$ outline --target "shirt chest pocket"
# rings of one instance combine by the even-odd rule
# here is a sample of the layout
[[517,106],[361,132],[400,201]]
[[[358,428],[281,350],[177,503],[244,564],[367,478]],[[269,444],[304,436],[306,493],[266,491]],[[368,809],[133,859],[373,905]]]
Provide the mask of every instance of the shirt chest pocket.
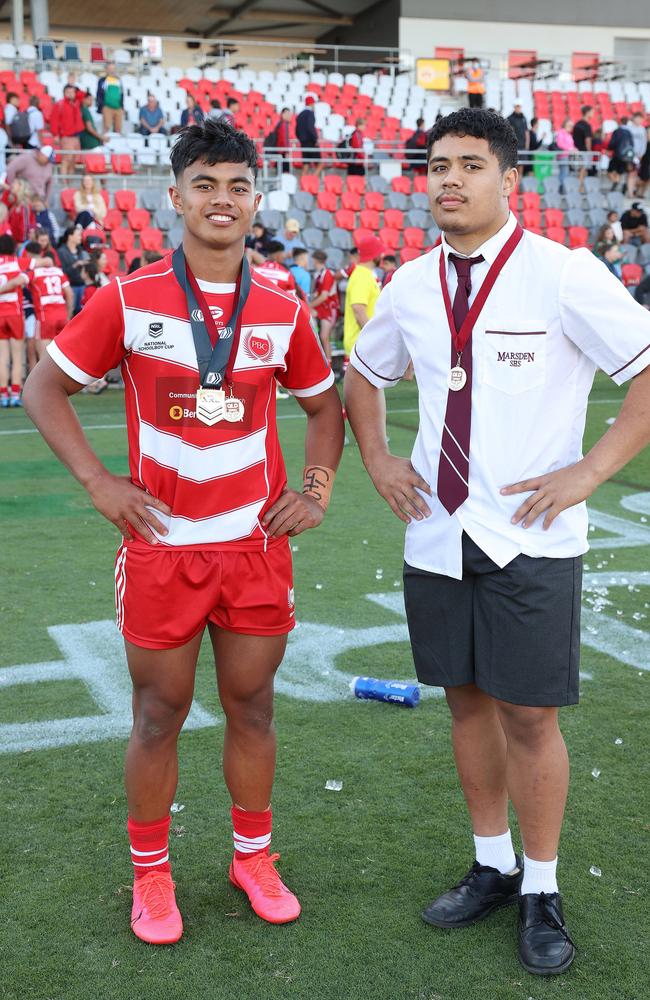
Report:
[[481,381],[499,391],[512,395],[541,388],[545,385],[546,371],[546,349],[547,335],[543,323],[535,324],[513,324],[511,329],[486,328],[482,340],[481,363]]

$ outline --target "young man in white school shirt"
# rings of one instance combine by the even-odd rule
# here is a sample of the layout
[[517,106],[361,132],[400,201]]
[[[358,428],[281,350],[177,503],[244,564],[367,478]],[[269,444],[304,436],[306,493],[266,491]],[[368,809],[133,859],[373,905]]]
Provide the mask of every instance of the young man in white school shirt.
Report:
[[[587,249],[572,251],[536,235],[521,232],[507,202],[517,180],[517,142],[509,125],[494,112],[465,108],[440,120],[428,136],[428,191],[432,213],[443,234],[441,246],[400,268],[379,298],[376,311],[357,342],[346,378],[346,411],[372,482],[397,516],[407,523],[405,554],[405,600],[417,673],[421,682],[443,686],[452,717],[452,736],[457,768],[473,826],[476,860],[466,877],[424,909],[423,919],[439,927],[464,927],[502,906],[519,901],[519,958],[529,972],[545,975],[563,972],[576,953],[564,920],[556,878],[557,851],[568,785],[568,757],[558,723],[558,707],[577,702],[581,556],[588,549],[586,499],[649,442],[650,431],[650,317]],[[382,389],[399,381],[412,358],[419,387],[420,425],[411,461],[389,454]],[[605,370],[617,384],[632,380],[617,420],[584,458],[580,452],[588,397],[596,367]],[[466,314],[503,265],[477,317],[467,318],[471,333],[464,347],[452,319],[464,296]],[[524,859],[515,856],[508,826],[508,798],[512,801],[522,832]],[[456,418],[466,402],[466,425]]]

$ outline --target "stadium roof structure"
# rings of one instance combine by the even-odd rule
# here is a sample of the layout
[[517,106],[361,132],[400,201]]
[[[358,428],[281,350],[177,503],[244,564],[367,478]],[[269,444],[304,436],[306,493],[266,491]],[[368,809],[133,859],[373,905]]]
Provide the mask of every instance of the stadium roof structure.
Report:
[[84,0],[49,0],[49,20],[56,28],[75,28],[81,23],[84,27],[138,33],[212,38],[223,36],[281,38],[315,40],[335,28],[353,25],[356,16],[375,5],[376,0],[218,0],[213,4],[192,0],[186,0],[181,4],[176,0],[116,0],[106,4],[92,4]]

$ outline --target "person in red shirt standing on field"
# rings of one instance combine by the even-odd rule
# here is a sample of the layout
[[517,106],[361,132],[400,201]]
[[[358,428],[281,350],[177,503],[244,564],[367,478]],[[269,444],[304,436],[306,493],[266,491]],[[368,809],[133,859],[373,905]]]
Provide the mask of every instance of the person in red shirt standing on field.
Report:
[[268,245],[268,256],[265,262],[254,267],[254,272],[275,284],[279,288],[284,291],[298,292],[296,282],[291,272],[283,263],[286,252],[284,244],[277,240],[272,240]]
[[365,124],[364,119],[357,119],[354,130],[349,137],[348,144],[350,151],[350,161],[347,166],[347,174],[364,176],[366,172],[365,165],[364,138],[362,130]]
[[17,407],[21,405],[21,393],[24,362],[24,325],[21,288],[29,282],[22,270],[16,256],[16,245],[12,235],[0,235],[0,408]]
[[310,304],[313,316],[318,319],[320,340],[328,362],[331,362],[331,345],[330,336],[339,314],[339,299],[337,283],[334,274],[327,266],[327,253],[322,250],[314,250],[311,256],[315,266],[315,274],[313,294]]
[[49,343],[61,332],[73,313],[73,294],[68,279],[60,267],[56,266],[50,258],[41,257],[41,248],[37,242],[29,242],[24,249],[31,259],[29,275],[30,294],[33,300],[36,321],[34,341],[37,358],[40,359]]
[[[178,773],[177,738],[191,706],[197,657],[206,625],[213,645],[220,700],[226,717],[223,758],[224,775],[231,797],[235,849],[229,880],[247,894],[257,915],[273,924],[297,919],[301,904],[280,879],[270,846],[272,818],[270,804],[275,765],[273,682],[295,619],[289,538],[322,522],[342,450],[344,433],[340,401],[304,303],[249,268],[243,247],[262,195],[255,190],[257,154],[253,141],[226,121],[208,119],[181,132],[170,154],[175,179],[169,197],[184,223],[183,244],[159,261],[101,288],[52,344],[25,384],[25,408],[53,450],[87,490],[95,506],[124,536],[116,561],[117,623],[124,637],[133,690],[134,721],[126,759],[128,826],[135,877],[131,926],[137,938],[159,945],[179,940],[183,929],[170,870],[168,836]],[[131,478],[115,477],[98,461],[67,398],[121,362],[124,378]],[[274,397],[276,376],[294,395],[307,416],[304,481],[300,490],[289,489],[278,438]]]

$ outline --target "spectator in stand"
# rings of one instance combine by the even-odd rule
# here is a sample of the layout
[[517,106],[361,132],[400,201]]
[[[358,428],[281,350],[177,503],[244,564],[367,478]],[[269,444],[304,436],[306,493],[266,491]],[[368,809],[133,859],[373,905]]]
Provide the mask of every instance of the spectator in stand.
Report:
[[374,314],[377,299],[380,292],[380,287],[375,273],[385,249],[378,237],[368,236],[358,240],[359,262],[354,268],[349,278],[346,290],[344,318],[344,331],[343,344],[347,361],[361,330]]
[[32,149],[41,148],[41,133],[45,126],[44,118],[40,108],[40,98],[35,94],[30,97],[27,113],[30,130],[30,134],[28,142],[28,147]]
[[68,73],[66,81],[66,86],[74,87],[75,93],[75,99],[81,108],[82,103],[85,92],[84,89],[80,88],[77,83],[77,73],[73,71]]
[[0,125],[0,174],[2,177],[6,173],[7,161],[7,148],[9,144],[9,139],[5,128]]
[[426,174],[427,170],[426,153],[427,137],[427,133],[424,128],[424,118],[419,118],[416,122],[416,129],[406,141],[405,145],[406,151],[406,158],[410,166],[412,166],[415,174]]
[[210,102],[210,109],[208,113],[207,117],[213,120],[218,120],[224,116],[224,111],[219,100],[213,97]]
[[31,204],[33,192],[29,184],[24,180],[17,178],[12,181],[9,188],[7,205],[9,209],[8,220],[12,236],[19,245],[31,238],[36,228],[36,217]]
[[223,117],[233,125],[235,125],[235,118],[240,112],[240,103],[238,99],[233,97],[229,97],[226,104],[226,108],[223,113]]
[[608,212],[606,217],[607,223],[613,230],[615,240],[621,244],[623,241],[623,232],[620,220],[618,214],[614,209]]
[[6,103],[3,114],[4,126],[10,138],[11,138],[11,125],[18,111],[19,105],[19,96],[14,92],[8,92],[6,96]]
[[637,186],[637,193],[639,197],[645,197],[646,190],[650,181],[650,127],[646,129],[646,147],[641,159],[639,166]]
[[558,130],[555,141],[559,151],[557,155],[557,159],[559,167],[560,192],[564,194],[564,182],[569,174],[571,155],[576,149],[573,137],[573,124],[571,120],[567,118],[564,122],[562,127]]
[[507,120],[514,130],[517,137],[517,146],[519,152],[525,151],[529,149],[529,132],[527,120],[523,113],[521,104],[518,103],[514,105],[514,111],[508,116]]
[[648,273],[634,290],[634,296],[637,302],[650,311],[650,275]]
[[634,240],[638,240],[642,244],[650,243],[650,232],[648,228],[648,218],[640,202],[637,201],[632,204],[630,208],[623,213],[620,220],[623,233],[623,243],[627,244]]
[[275,241],[280,242],[285,250],[285,258],[291,260],[294,248],[304,248],[304,244],[300,235],[300,226],[299,221],[293,218],[288,218],[285,223],[285,227],[283,236],[276,235]]
[[478,59],[474,58],[470,63],[464,74],[467,81],[467,88],[469,107],[483,107],[485,91],[485,85],[484,72]]
[[7,103],[4,113],[4,120],[7,131],[10,147],[28,149],[31,131],[28,112],[20,110],[19,105],[20,100],[17,94],[10,92],[7,96]]
[[84,175],[81,179],[79,189],[74,193],[75,225],[81,225],[84,229],[95,224],[101,228],[107,211],[107,206],[98,183],[95,178],[89,175]]
[[394,273],[397,268],[397,260],[395,255],[391,254],[385,254],[381,260],[381,267],[383,274],[381,281],[381,288],[383,289],[392,279]]
[[33,193],[39,195],[47,206],[50,197],[53,174],[53,150],[51,146],[44,146],[38,150],[29,149],[13,157],[8,166],[6,180],[7,184],[11,185],[16,180],[22,180],[28,183]]
[[60,227],[55,215],[45,204],[42,198],[38,195],[33,195],[32,200],[32,206],[35,216],[37,232],[42,231],[47,233],[52,244],[58,241],[60,234]]
[[606,248],[614,243],[618,243],[613,227],[610,223],[606,223],[599,229],[592,251],[596,256],[602,259]]
[[139,133],[146,136],[157,134],[167,135],[166,120],[157,98],[149,92],[146,105],[140,108],[139,117]]
[[154,263],[162,259],[163,255],[156,252],[147,250],[142,252],[141,256],[133,259],[128,269],[128,274],[132,273],[136,270],[149,264]]
[[20,407],[24,365],[24,324],[21,289],[28,283],[28,279],[22,270],[16,255],[16,243],[10,235],[1,235],[0,240],[0,408]]
[[318,321],[319,335],[323,350],[329,363],[331,363],[331,333],[336,323],[339,313],[339,298],[335,275],[327,266],[327,252],[317,249],[312,254],[312,259],[314,263],[314,287],[310,305],[312,316]]
[[620,280],[622,280],[622,252],[618,242],[604,245],[601,258],[608,269]]
[[192,94],[187,93],[186,98],[186,108],[181,112],[180,127],[183,128],[194,124],[202,125],[204,121],[205,117],[203,112]]
[[59,244],[58,251],[62,269],[68,278],[74,296],[73,315],[80,310],[84,288],[84,284],[81,270],[88,256],[82,245],[83,234],[82,227],[74,225],[66,229]]
[[57,251],[53,245],[48,229],[38,227],[35,232],[35,240],[38,244],[40,249],[40,256],[50,258],[56,266],[60,266],[60,259]]
[[303,173],[307,170],[310,164],[314,165],[316,174],[320,174],[322,167],[314,112],[313,107],[316,102],[316,97],[309,92],[305,98],[305,107],[296,117],[295,129],[296,137],[302,149]]
[[80,145],[81,149],[87,151],[95,149],[102,146],[107,139],[108,135],[99,133],[91,110],[94,98],[90,92],[86,92],[83,96],[81,106],[81,113],[84,129],[80,135]]
[[252,227],[252,233],[246,237],[245,246],[248,251],[250,251],[249,260],[255,264],[262,264],[268,255],[269,247],[275,236],[259,222],[255,222]]
[[364,176],[366,172],[365,163],[364,138],[362,130],[365,124],[365,120],[360,118],[356,121],[354,129],[349,138],[348,143],[350,151],[350,160],[347,165],[347,176],[351,175]]
[[[84,130],[84,125],[79,105],[76,99],[76,89],[72,84],[67,84],[64,89],[64,98],[53,105],[50,118],[50,129],[55,139],[55,145],[62,150],[80,150],[80,135]],[[62,156],[62,172],[72,172],[75,158],[69,157],[65,158],[70,161],[69,167]]]
[[99,79],[97,88],[96,103],[97,110],[102,116],[104,132],[112,132],[121,133],[123,121],[123,89],[121,81],[117,75],[115,62],[111,61],[106,64],[105,75]]
[[311,289],[311,276],[308,269],[309,263],[309,255],[307,250],[303,247],[297,247],[292,252],[292,262],[290,266],[290,270],[298,288],[306,300],[309,300]]
[[[627,116],[622,116],[618,126],[612,134],[607,148],[612,152],[608,173],[608,177],[612,183],[613,191],[622,178],[626,178],[634,162],[634,147],[632,135],[628,127],[628,120]],[[627,179],[623,186],[623,190],[627,191]]]
[[271,281],[284,291],[296,291],[296,283],[291,271],[284,265],[285,251],[283,243],[278,240],[273,240],[269,245],[269,249],[268,258],[262,264],[254,266],[253,270]]
[[628,175],[628,196],[633,197],[638,193],[637,189],[639,180],[639,175],[641,163],[646,151],[648,143],[648,135],[646,127],[644,123],[645,116],[640,112],[635,112],[632,117],[632,121],[628,123],[628,129],[632,136],[634,155],[634,163],[631,172],[632,176]]
[[[539,119],[535,117],[531,119],[528,132],[529,152],[532,153],[541,148],[544,141],[544,136],[538,132]],[[523,165],[523,175],[530,175],[533,171],[533,163],[532,161]]]
[[[591,120],[593,117],[593,107],[584,104],[581,109],[581,118],[574,124],[572,134],[574,143],[576,150],[583,154],[592,153],[593,147],[593,132],[591,124]],[[579,174],[580,189],[583,190],[584,181],[587,171],[587,166],[584,161],[587,159],[586,155],[580,163]],[[595,175],[595,167],[589,167],[589,175]]]
[[280,119],[276,125],[274,143],[280,154],[282,166],[282,173],[288,173],[291,169],[291,127],[292,113],[290,108],[282,108]]

